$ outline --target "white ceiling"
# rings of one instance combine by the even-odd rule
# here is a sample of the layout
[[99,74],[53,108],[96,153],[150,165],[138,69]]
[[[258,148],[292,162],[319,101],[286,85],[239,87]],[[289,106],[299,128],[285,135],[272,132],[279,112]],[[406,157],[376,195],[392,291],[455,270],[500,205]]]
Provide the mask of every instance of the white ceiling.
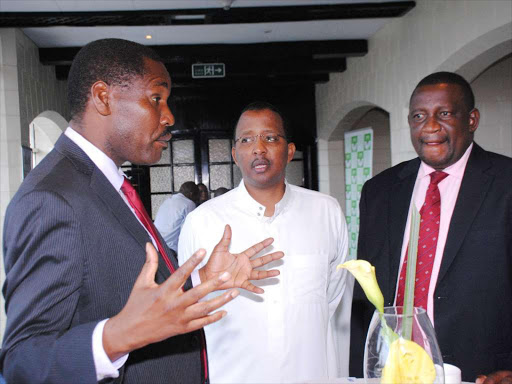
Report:
[[[150,45],[193,44],[232,44],[266,42],[317,40],[363,39],[368,39],[391,19],[379,18],[373,19],[329,20],[273,23],[206,25],[151,26],[61,27],[23,28],[24,33],[41,48],[82,46],[93,40],[110,37],[122,38]],[[0,0],[0,12],[78,12],[156,10],[206,8],[222,8],[227,0]],[[235,0],[231,7],[257,7],[330,4],[371,3],[387,2],[382,0]],[[152,35],[152,40],[146,40],[145,35]]]

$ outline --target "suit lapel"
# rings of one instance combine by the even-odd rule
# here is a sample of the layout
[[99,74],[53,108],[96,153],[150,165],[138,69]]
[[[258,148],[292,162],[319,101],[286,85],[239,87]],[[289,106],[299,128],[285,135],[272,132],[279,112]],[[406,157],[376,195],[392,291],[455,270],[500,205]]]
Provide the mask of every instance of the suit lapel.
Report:
[[[145,256],[145,244],[151,240],[145,229],[137,219],[119,194],[101,171],[95,165],[89,157],[72,141],[63,134],[57,142],[55,148],[70,160],[79,171],[90,174],[91,180],[90,186],[100,200],[108,207],[110,211],[135,239],[141,247]],[[159,255],[158,272],[161,282],[171,275],[160,254]],[[170,260],[175,259],[172,253],[169,253]]]
[[[142,224],[137,219],[119,194],[98,168],[95,168],[91,177],[91,187],[97,195],[109,208],[111,212],[118,220],[136,240],[142,248],[144,256],[145,254],[145,247],[147,242],[151,242],[151,239]],[[158,271],[163,282],[171,274],[160,254],[157,250],[159,256]]]
[[451,220],[439,274],[438,281],[443,279],[457,254],[470,227],[473,222],[480,207],[485,198],[494,177],[492,174],[484,172],[491,166],[491,164],[485,151],[475,143],[473,149],[467,164],[455,206]]
[[390,242],[389,247],[391,254],[389,257],[389,279],[387,297],[394,298],[395,289],[397,280],[404,234],[412,195],[420,163],[419,159],[414,159],[407,164],[398,174],[398,178],[395,184],[392,185],[390,199],[388,217],[388,225],[390,236]]

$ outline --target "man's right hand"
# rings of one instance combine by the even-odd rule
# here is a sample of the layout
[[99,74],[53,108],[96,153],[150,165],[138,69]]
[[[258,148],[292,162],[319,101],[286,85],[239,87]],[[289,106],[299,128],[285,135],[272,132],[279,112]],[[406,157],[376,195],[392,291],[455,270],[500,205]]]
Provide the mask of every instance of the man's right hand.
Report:
[[226,272],[220,274],[187,291],[181,290],[191,273],[204,257],[206,252],[202,250],[197,251],[192,257],[171,275],[163,284],[159,285],[154,281],[158,265],[158,254],[151,243],[146,243],[146,261],[136,281],[126,304],[119,314],[111,318],[106,322],[103,332],[103,347],[110,360],[114,361],[132,351],[179,334],[187,333],[201,328],[219,320],[227,314],[223,310],[211,313],[233,299],[239,294],[238,290],[234,289],[212,299],[199,302],[203,297],[217,289],[232,277]]

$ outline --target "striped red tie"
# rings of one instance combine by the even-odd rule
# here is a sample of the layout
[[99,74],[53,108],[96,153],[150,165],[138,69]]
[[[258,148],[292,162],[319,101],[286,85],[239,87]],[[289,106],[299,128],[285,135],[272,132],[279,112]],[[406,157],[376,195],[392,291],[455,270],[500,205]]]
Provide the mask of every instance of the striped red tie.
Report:
[[[420,211],[421,219],[419,233],[416,271],[414,303],[414,307],[421,307],[427,310],[428,296],[433,264],[434,262],[439,232],[441,199],[438,184],[449,175],[441,171],[436,171],[430,174],[431,180],[427,190],[424,203]],[[404,297],[406,269],[408,256],[407,250],[401,270],[397,294],[396,305],[402,307]]]
[[157,245],[159,251],[167,266],[172,273],[176,270],[175,269],[168,257],[163,247],[157,234],[157,231],[144,206],[137,192],[132,185],[128,179],[124,178],[124,181],[121,187],[122,191],[141,222],[151,235],[155,241]]

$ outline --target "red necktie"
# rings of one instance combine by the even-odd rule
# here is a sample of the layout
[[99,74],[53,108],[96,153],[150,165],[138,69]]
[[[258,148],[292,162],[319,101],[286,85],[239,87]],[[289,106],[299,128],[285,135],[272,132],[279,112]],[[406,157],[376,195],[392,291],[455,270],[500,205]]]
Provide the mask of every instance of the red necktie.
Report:
[[[139,219],[154,239],[157,245],[159,251],[171,273],[175,273],[175,269],[170,261],[163,247],[157,234],[157,231],[144,206],[137,192],[128,179],[124,178],[124,180],[121,189]],[[208,369],[207,365],[206,342],[203,329],[201,329],[201,358],[203,365],[205,376],[205,382],[208,382]]]
[[176,270],[170,261],[158,237],[156,229],[145,208],[137,192],[133,187],[129,180],[124,177],[124,181],[121,187],[121,189],[126,197],[131,206],[134,210],[137,216],[144,226],[152,236],[156,243],[159,251],[167,266],[172,273]]
[[[437,184],[449,175],[441,171],[436,171],[430,174],[431,180],[427,190],[424,203],[420,211],[421,219],[419,233],[416,271],[414,303],[414,307],[421,307],[427,310],[428,296],[433,264],[435,257],[439,231],[441,198]],[[407,250],[400,274],[396,303],[397,307],[403,305],[407,259]]]

